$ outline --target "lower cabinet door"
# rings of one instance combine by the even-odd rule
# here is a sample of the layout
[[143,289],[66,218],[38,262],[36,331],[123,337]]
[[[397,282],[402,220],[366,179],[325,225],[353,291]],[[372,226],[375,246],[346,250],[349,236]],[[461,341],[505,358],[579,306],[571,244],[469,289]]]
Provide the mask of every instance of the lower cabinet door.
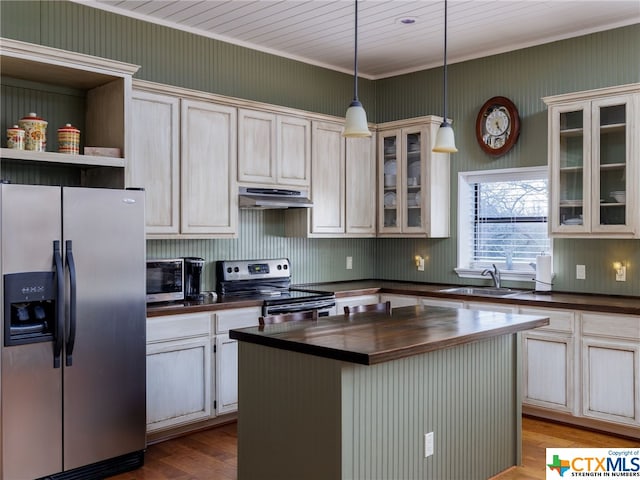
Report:
[[636,342],[611,341],[589,338],[583,338],[582,350],[583,360],[583,414],[589,417],[635,425],[640,425],[640,386],[638,381],[640,365],[640,345]]
[[238,345],[236,340],[230,339],[228,334],[225,334],[216,336],[216,369],[217,414],[222,414],[236,411],[238,408]]
[[570,336],[566,336],[550,333],[523,333],[523,368],[524,378],[523,399],[524,403],[540,406],[560,411],[571,413],[573,409],[573,385],[574,353],[573,340]]
[[195,338],[155,343],[147,345],[147,431],[149,432],[209,418],[211,414],[211,344],[209,335]]

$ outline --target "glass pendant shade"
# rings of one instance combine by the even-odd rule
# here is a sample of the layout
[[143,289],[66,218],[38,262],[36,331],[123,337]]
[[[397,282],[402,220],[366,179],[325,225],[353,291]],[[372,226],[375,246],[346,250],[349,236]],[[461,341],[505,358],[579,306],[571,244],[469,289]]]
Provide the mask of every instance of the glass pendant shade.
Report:
[[442,153],[455,153],[458,151],[455,145],[454,131],[450,123],[444,121],[440,126],[436,135],[436,139],[435,144],[432,150],[433,152]]
[[369,129],[365,110],[362,105],[358,100],[354,100],[350,105],[346,113],[346,118],[343,133],[343,137],[368,137],[372,135]]

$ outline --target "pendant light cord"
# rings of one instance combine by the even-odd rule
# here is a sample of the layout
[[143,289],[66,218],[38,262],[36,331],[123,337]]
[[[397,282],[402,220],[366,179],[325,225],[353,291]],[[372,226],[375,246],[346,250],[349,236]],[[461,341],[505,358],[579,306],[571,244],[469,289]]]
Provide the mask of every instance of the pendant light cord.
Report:
[[355,33],[354,50],[355,48],[354,55],[354,101],[358,101],[358,84],[357,80],[358,74],[358,69],[357,67],[358,63],[357,59],[358,51],[358,0],[355,0]]
[[444,114],[443,123],[448,123],[447,116],[447,0],[444,0],[445,9],[444,14],[444,76],[443,74],[444,84],[443,91],[444,93]]

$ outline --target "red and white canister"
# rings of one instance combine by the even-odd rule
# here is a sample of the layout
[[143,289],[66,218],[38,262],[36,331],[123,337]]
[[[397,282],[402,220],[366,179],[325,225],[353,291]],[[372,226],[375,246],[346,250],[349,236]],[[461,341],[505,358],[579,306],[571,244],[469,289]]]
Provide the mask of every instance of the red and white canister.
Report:
[[24,150],[25,131],[17,125],[13,125],[12,127],[7,129],[7,148],[11,149]]
[[80,136],[80,130],[68,122],[64,127],[60,127],[57,132],[58,134],[58,152],[68,154],[79,154]]
[[28,150],[42,152],[46,151],[46,130],[48,122],[41,118],[35,113],[29,113],[28,115],[19,120],[18,124],[20,128],[24,129],[25,133],[25,149]]

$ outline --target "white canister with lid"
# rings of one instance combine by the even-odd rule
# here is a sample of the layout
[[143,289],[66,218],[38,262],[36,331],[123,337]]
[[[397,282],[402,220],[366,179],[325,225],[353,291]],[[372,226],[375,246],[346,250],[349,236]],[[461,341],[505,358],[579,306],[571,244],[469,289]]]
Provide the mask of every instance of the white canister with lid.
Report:
[[28,115],[19,120],[18,124],[20,128],[24,129],[25,133],[25,149],[28,150],[42,152],[46,151],[46,130],[48,122],[41,118],[35,113],[29,113]]

